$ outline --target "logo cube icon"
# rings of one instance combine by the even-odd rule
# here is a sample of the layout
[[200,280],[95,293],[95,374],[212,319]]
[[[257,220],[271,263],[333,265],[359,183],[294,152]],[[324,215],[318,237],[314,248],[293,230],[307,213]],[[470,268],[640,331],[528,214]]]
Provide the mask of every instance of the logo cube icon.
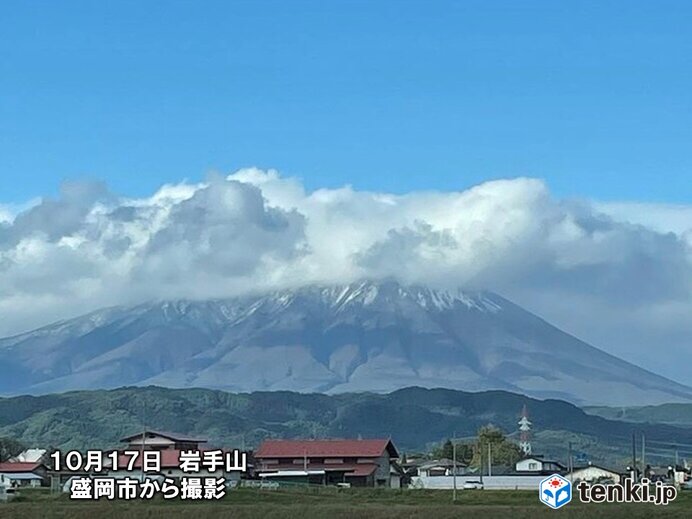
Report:
[[540,500],[546,505],[554,509],[558,509],[570,502],[572,498],[572,486],[569,480],[557,474],[553,474],[540,482],[539,486]]

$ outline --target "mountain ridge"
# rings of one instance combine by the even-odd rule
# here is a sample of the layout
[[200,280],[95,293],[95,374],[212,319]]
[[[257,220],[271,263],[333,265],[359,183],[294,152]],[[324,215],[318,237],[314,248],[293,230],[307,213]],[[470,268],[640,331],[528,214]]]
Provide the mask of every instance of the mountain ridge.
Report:
[[[236,393],[204,389],[175,389],[147,386],[88,391],[78,391],[38,396],[0,397],[0,436],[18,439],[26,444],[65,449],[105,449],[119,447],[119,439],[142,429],[142,419],[146,415],[146,428],[206,437],[210,446],[254,448],[266,438],[374,438],[391,436],[401,451],[426,450],[450,437],[469,438],[474,436],[479,428],[491,423],[515,439],[522,407],[526,406],[533,425],[533,444],[535,451],[564,460],[567,455],[566,437],[574,442],[574,450],[588,454],[591,461],[625,466],[631,455],[631,434],[634,429],[645,434],[651,445],[692,445],[692,428],[660,424],[633,424],[586,414],[583,410],[567,402],[553,399],[541,400],[510,392],[497,390],[472,393],[447,389],[405,388],[389,393],[346,393],[331,395],[285,391]],[[666,462],[675,454],[672,449],[659,449],[649,455]]]
[[559,398],[597,405],[649,404],[692,400],[692,388],[670,381],[586,344],[491,291],[437,290],[420,285],[405,286],[393,281],[363,281],[344,285],[313,285],[263,294],[204,301],[185,300],[150,302],[128,307],[107,308],[0,340],[0,361],[11,368],[9,377],[0,382],[0,394],[45,393],[75,389],[93,389],[149,384],[171,387],[203,387],[230,391],[285,390],[312,392],[390,391],[412,385],[469,390],[503,389],[545,398]]

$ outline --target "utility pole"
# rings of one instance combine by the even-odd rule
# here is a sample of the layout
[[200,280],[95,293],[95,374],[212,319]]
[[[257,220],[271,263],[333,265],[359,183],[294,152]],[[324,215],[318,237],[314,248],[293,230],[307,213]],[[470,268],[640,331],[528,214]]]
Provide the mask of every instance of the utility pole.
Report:
[[643,472],[644,476],[646,476],[645,472],[646,470],[646,447],[645,434],[646,433],[642,432],[642,455],[641,453]]
[[478,451],[480,459],[479,464],[479,470],[480,482],[483,483],[483,479],[484,475],[483,476],[484,468],[483,452],[484,450],[482,444],[481,442],[480,444],[480,439],[479,437],[478,446]]
[[633,482],[636,482],[638,478],[637,479],[637,474],[636,451],[636,444],[635,433],[633,430],[632,435],[632,460]]
[[146,437],[146,394],[144,392],[142,400],[142,435],[140,447],[140,453],[141,475],[141,482],[144,483],[144,444]]
[[453,502],[456,502],[457,498],[457,462],[456,457],[457,459],[456,444],[456,431],[452,440],[453,468]]
[[571,440],[568,444],[568,463],[570,479],[570,482],[573,483],[573,462],[572,447],[572,443]]
[[492,456],[491,447],[492,443],[490,441],[488,444],[488,477],[492,476]]

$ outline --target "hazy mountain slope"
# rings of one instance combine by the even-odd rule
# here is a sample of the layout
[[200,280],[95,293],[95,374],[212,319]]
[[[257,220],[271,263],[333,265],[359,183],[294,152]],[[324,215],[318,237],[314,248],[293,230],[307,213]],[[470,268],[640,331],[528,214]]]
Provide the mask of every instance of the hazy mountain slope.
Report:
[[655,406],[627,407],[588,407],[584,409],[587,413],[605,418],[628,422],[641,423],[662,423],[688,427],[692,427],[692,404],[664,404]]
[[389,391],[407,386],[444,387],[467,390],[506,389],[540,397],[562,398],[581,403],[612,405],[641,404],[692,400],[692,390],[615,358],[563,332],[495,294],[432,290],[418,286],[405,287],[393,282],[364,282],[345,286],[309,287],[262,296],[200,302],[181,301],[144,304],[133,308],[108,309],[0,341],[0,364],[10,367],[8,377],[0,379],[0,392],[7,394],[52,392],[74,389],[114,388],[126,384],[216,388],[234,391],[281,390],[332,392],[361,391]]

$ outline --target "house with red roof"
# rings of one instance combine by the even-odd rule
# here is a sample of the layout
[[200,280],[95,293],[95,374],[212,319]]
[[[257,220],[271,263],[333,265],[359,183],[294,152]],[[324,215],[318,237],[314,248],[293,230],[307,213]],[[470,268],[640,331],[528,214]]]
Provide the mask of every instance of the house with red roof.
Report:
[[342,439],[317,439],[313,440],[265,440],[254,454],[256,471],[261,479],[282,482],[296,482],[327,485],[347,484],[364,487],[399,487],[401,474],[396,464],[399,454],[391,439]]

